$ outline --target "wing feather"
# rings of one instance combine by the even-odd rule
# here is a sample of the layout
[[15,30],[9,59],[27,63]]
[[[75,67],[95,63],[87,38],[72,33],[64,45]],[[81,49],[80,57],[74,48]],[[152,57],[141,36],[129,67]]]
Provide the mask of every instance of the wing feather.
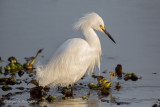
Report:
[[[53,86],[58,84],[59,85],[67,85],[77,81],[84,75],[90,63],[89,55],[89,50],[87,49],[90,49],[88,44],[85,40],[78,38],[73,38],[75,39],[70,39],[61,45],[55,53],[52,59],[45,67],[41,67],[42,69],[37,70],[37,80],[38,80],[40,85],[43,86],[50,84],[54,85]],[[39,66],[38,68],[40,68]]]

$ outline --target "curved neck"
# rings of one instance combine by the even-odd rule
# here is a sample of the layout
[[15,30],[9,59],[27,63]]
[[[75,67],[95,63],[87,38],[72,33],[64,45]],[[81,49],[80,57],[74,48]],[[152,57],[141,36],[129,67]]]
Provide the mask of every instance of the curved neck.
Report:
[[90,27],[87,27],[83,29],[82,29],[84,37],[85,35],[86,40],[91,47],[93,48],[97,48],[101,49],[101,46],[100,41],[95,31]]
[[90,46],[91,48],[90,47],[91,50],[90,51],[92,56],[91,59],[92,57],[91,61],[92,59],[91,64],[89,68],[89,72],[91,69],[93,72],[94,66],[96,63],[99,69],[100,72],[100,59],[102,51],[101,50],[101,46],[100,41],[96,33],[91,27],[87,27],[87,28],[82,29],[84,35],[86,39],[86,40]]

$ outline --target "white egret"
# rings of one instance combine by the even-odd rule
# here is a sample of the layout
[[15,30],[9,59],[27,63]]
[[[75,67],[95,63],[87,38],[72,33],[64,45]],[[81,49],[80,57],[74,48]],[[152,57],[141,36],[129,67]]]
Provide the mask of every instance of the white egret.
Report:
[[53,56],[53,57],[48,64],[44,66],[40,64],[37,64],[37,68],[36,77],[37,80],[41,86],[52,85],[52,86],[59,85],[63,86],[71,84],[71,85],[78,81],[86,72],[86,71],[90,72],[91,70],[93,73],[94,66],[97,65],[100,71],[100,68],[101,47],[100,41],[95,31],[93,30],[97,30],[104,33],[115,43],[116,43],[109,33],[108,33],[104,27],[104,23],[102,19],[98,14],[93,12],[85,15],[75,24],[74,28],[77,29],[81,29],[85,38],[85,40],[80,38],[73,38],[66,41],[60,46]]

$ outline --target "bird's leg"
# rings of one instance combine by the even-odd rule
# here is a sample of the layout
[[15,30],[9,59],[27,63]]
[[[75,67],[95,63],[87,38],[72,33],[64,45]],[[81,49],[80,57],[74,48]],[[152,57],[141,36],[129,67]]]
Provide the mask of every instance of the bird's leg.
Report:
[[60,90],[60,86],[58,86],[58,92]]
[[71,93],[73,97],[73,92],[74,86],[73,88],[74,84],[72,82],[71,87]]

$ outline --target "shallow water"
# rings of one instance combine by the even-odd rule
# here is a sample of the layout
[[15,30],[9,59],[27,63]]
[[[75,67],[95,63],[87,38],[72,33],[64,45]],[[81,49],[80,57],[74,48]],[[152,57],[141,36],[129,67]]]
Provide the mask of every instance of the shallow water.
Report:
[[[22,58],[35,55],[36,51],[41,48],[45,48],[41,56],[36,60],[46,64],[50,59],[60,44],[61,44],[67,39],[75,37],[83,37],[80,31],[76,31],[72,29],[73,24],[84,14],[90,12],[97,12],[104,20],[106,28],[116,41],[116,45],[111,42],[104,34],[97,32],[101,42],[103,54],[101,61],[101,72],[105,70],[113,72],[117,64],[122,64],[124,72],[132,73],[133,72],[142,77],[142,79],[135,82],[113,79],[113,87],[116,81],[120,81],[122,87],[120,91],[112,90],[112,95],[103,98],[106,100],[110,100],[111,96],[115,98],[117,101],[128,102],[129,104],[118,105],[114,103],[101,102],[98,97],[97,92],[93,92],[87,101],[82,100],[80,99],[82,95],[86,96],[89,89],[87,86],[83,88],[79,85],[80,89],[75,91],[78,94],[76,99],[70,99],[66,101],[57,100],[53,105],[59,106],[63,104],[71,106],[88,106],[93,107],[93,105],[98,106],[105,107],[106,105],[111,106],[128,106],[132,107],[139,106],[143,107],[150,106],[157,102],[157,99],[160,98],[160,77],[160,68],[159,64],[160,44],[160,16],[159,12],[160,8],[160,1],[156,0],[152,1],[148,0],[136,0],[132,1],[124,0],[119,1],[99,0],[101,1],[93,0],[56,0],[36,0],[32,1],[20,0],[0,0],[0,55],[4,61],[10,56],[15,56],[22,64],[25,60]],[[18,105],[26,105],[25,101],[31,96],[27,92],[14,97],[22,96],[22,98],[16,100]],[[86,76],[84,80],[77,81],[86,84],[97,81]],[[58,97],[63,95],[58,93],[53,89],[51,90],[54,91],[49,93]],[[3,66],[7,64],[7,61],[0,64]],[[5,94],[9,92],[4,92],[0,89],[1,94]],[[27,73],[22,78],[28,78]],[[28,85],[27,88],[33,87],[33,85]],[[88,102],[93,99],[92,103]],[[52,104],[48,104],[48,106],[52,106]],[[95,71],[98,74],[97,68]],[[101,75],[105,75],[102,72]],[[108,72],[106,75],[108,77]]]

